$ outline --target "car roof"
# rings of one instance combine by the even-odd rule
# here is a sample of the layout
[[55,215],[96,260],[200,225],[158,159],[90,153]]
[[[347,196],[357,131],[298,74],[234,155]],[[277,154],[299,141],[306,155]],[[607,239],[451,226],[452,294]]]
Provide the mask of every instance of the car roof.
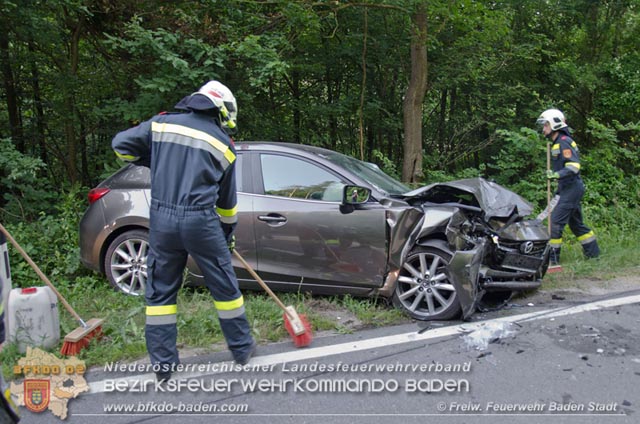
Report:
[[[288,142],[260,141],[242,141],[235,142],[236,150],[255,151],[266,151],[297,154],[299,156],[306,157],[321,163],[330,168],[335,169],[336,163],[334,159],[335,155],[346,156],[358,160],[355,157],[333,150],[316,146],[306,145]],[[353,184],[365,187],[371,190],[372,200],[380,199],[390,196],[373,185],[365,180],[359,175],[340,165],[337,165],[340,169],[339,173]]]
[[[320,147],[293,143],[289,142],[246,141],[235,141],[236,151],[259,151],[263,152],[267,151],[281,153],[294,153],[298,156],[312,158],[316,161],[325,165],[330,168],[335,169],[335,164],[327,158],[336,155],[344,155],[341,153]],[[376,196],[381,195],[378,191],[359,176],[344,168],[341,167],[340,174],[355,183],[372,189]]]
[[334,151],[320,147],[289,142],[256,141],[236,141],[235,144],[237,150],[269,150],[281,152],[305,152],[309,154],[317,156],[336,153]]
[[[260,141],[234,141],[237,152],[246,151],[288,153],[293,154],[311,159],[323,164],[329,168],[334,169],[334,164],[326,158],[339,153],[338,152],[320,147],[286,142]],[[132,164],[128,164],[99,184],[100,187],[120,188],[118,187],[132,188],[132,184],[137,188],[148,188],[150,181],[150,177],[148,168],[135,166]],[[339,173],[353,183],[367,187],[371,189],[374,198],[379,198],[383,195],[377,189],[365,181],[358,175],[354,174],[346,169],[342,168]],[[133,172],[136,176],[132,177]]]

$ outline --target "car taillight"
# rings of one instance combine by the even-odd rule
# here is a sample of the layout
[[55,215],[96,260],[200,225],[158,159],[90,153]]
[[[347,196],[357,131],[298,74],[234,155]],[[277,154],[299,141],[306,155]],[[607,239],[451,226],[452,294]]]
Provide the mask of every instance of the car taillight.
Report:
[[91,189],[88,193],[88,199],[90,204],[91,204],[98,200],[108,193],[111,190],[108,188],[93,188],[95,189]]

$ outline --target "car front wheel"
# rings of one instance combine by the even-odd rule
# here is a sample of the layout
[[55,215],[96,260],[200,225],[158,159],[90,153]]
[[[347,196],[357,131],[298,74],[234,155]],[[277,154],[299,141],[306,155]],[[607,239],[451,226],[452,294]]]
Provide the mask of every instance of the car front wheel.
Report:
[[456,318],[460,313],[461,309],[454,285],[451,283],[448,272],[448,268],[452,255],[448,250],[444,242],[440,245],[424,247],[418,246],[410,252],[400,272],[392,300],[395,306],[402,309],[413,318],[420,320],[446,320]]
[[143,230],[134,230],[125,232],[114,239],[107,250],[105,257],[105,273],[110,284],[117,290],[130,295],[144,295],[145,288],[147,277],[147,258],[149,247],[149,240],[148,232]]

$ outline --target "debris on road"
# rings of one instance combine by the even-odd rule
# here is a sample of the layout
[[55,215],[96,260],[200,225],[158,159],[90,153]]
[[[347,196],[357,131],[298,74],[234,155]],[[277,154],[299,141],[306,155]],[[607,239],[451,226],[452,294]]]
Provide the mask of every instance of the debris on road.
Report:
[[516,333],[513,324],[508,322],[493,322],[485,324],[480,328],[465,335],[463,339],[468,348],[478,350],[487,350],[489,343],[495,343]]

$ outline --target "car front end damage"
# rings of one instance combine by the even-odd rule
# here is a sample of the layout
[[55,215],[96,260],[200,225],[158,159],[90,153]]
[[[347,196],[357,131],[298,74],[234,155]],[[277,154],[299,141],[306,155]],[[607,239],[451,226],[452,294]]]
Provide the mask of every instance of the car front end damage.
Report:
[[[449,225],[446,230],[447,242],[454,252],[450,265],[451,279],[458,293],[464,319],[471,315],[484,294],[493,291],[521,291],[535,289],[540,286],[548,264],[549,247],[547,230],[539,222],[526,220],[510,223],[501,222],[499,227],[496,222],[482,223],[477,221],[473,223],[474,217],[465,217],[462,225]],[[462,213],[453,213],[452,222],[459,220]]]
[[[431,185],[407,194],[405,198],[410,208],[392,208],[388,210],[390,229],[390,240],[389,261],[391,268],[404,266],[410,248],[438,248],[450,257],[447,267],[448,280],[455,289],[463,318],[467,318],[474,313],[478,304],[486,293],[494,291],[520,291],[538,288],[547,269],[549,250],[547,229],[538,221],[524,219],[534,210],[523,198],[495,183],[479,178]],[[396,276],[392,271],[382,292],[392,292]],[[426,312],[423,319],[430,319]],[[407,225],[412,221],[414,226]]]

